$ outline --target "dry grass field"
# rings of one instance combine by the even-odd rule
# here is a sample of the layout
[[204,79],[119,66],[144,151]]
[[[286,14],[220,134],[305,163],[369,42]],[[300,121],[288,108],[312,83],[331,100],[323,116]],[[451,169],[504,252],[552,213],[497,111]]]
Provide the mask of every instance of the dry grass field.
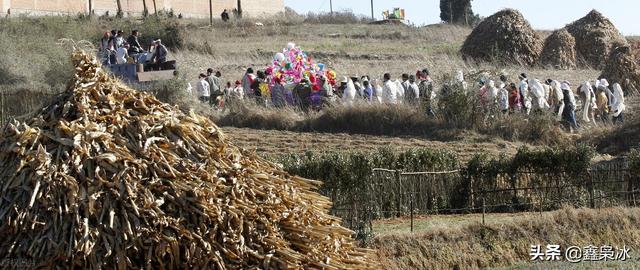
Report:
[[[636,252],[640,247],[640,228],[637,223],[640,218],[640,210],[635,208],[580,209],[567,208],[556,211],[539,213],[503,214],[490,214],[486,216],[486,224],[482,225],[480,215],[419,217],[415,224],[417,232],[408,233],[409,224],[407,219],[379,221],[374,224],[374,230],[380,233],[374,241],[373,246],[377,248],[385,269],[494,269],[571,269],[637,269],[639,263]],[[631,248],[630,259],[625,262],[605,262],[572,264],[568,262],[529,264],[529,249],[532,244],[558,244],[564,247],[594,245],[626,246]]]

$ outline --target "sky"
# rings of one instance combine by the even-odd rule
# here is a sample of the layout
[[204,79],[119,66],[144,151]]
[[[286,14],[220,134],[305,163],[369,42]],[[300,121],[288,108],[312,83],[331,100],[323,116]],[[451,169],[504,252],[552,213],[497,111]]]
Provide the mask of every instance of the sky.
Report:
[[[519,10],[536,30],[552,30],[564,27],[565,25],[586,15],[590,10],[595,9],[599,11],[611,20],[618,29],[625,35],[640,35],[640,25],[636,17],[640,8],[640,0],[516,0],[473,0],[472,5],[473,11],[481,16],[486,17],[504,8],[513,8]],[[404,8],[407,19],[416,25],[440,23],[439,12],[439,0],[374,0],[374,14],[377,19],[381,19],[383,10],[391,10],[395,7]],[[285,0],[285,6],[291,7],[299,13],[318,12],[330,12],[330,0]],[[333,0],[333,11],[344,10],[351,10],[356,13],[371,16],[371,0]]]

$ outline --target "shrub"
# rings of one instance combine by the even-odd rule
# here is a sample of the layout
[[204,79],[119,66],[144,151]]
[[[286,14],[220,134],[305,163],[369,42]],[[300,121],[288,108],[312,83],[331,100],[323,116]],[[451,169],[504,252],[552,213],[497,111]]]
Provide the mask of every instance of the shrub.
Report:
[[484,116],[478,97],[474,91],[466,90],[462,88],[462,84],[450,82],[444,84],[439,93],[437,105],[439,117],[449,126],[454,128],[471,129],[482,127],[484,123]]
[[[538,150],[532,150],[526,147],[520,148],[515,156],[511,158],[504,156],[492,158],[484,154],[475,155],[463,170],[463,175],[466,185],[470,187],[468,194],[459,195],[463,198],[471,198],[471,192],[476,192],[476,197],[474,202],[477,206],[483,203],[477,194],[487,190],[504,189],[504,192],[494,192],[484,196],[488,204],[500,205],[501,207],[494,208],[495,211],[509,211],[529,209],[534,206],[533,201],[548,200],[557,201],[550,207],[558,206],[560,201],[566,202],[576,205],[586,205],[587,191],[584,185],[584,177],[590,167],[595,151],[592,147],[584,145],[577,145],[573,147],[549,148]],[[544,198],[539,198],[537,193],[528,190],[516,191],[520,188],[560,186],[570,185],[554,194],[555,190],[548,189],[536,191],[544,193]]]
[[494,177],[500,173],[516,173],[522,171],[526,171],[555,174],[568,173],[574,176],[578,176],[587,171],[595,154],[595,149],[590,146],[580,144],[573,147],[560,147],[553,148],[549,147],[538,150],[532,150],[526,146],[519,148],[515,156],[509,159],[505,156],[495,157],[490,157],[485,154],[479,154],[474,156],[468,163],[465,169],[467,175],[486,177]]
[[434,119],[430,119],[421,113],[419,109],[411,105],[395,104],[372,104],[363,103],[352,106],[337,105],[312,115],[308,118],[306,130],[312,131],[331,132],[343,132],[380,135],[417,135],[434,134],[440,125],[440,123]]
[[[486,199],[487,211],[497,212],[520,211],[539,207],[544,200],[554,201],[553,204],[544,205],[545,209],[555,208],[566,202],[575,205],[587,205],[588,195],[584,180],[594,154],[593,148],[583,145],[578,145],[568,148],[548,148],[540,150],[532,150],[523,146],[513,157],[502,156],[493,158],[483,154],[477,155],[462,167],[460,174],[452,174],[422,187],[434,194],[415,194],[420,211],[435,211],[457,213],[474,206],[476,210],[483,203],[482,198]],[[388,191],[389,186],[385,184],[384,177],[393,177],[393,174],[375,174],[371,171],[375,168],[383,168],[405,172],[430,171],[446,171],[460,168],[457,157],[450,152],[430,149],[417,149],[401,152],[396,152],[389,148],[382,148],[374,152],[310,152],[300,155],[291,155],[275,158],[289,173],[323,181],[321,193],[332,198],[336,209],[368,209],[369,212],[348,215],[370,215],[369,217],[390,217],[389,213],[398,210],[408,215],[408,202],[397,204],[407,194],[399,193],[395,187]],[[413,179],[412,176],[402,176],[402,190],[409,191],[422,185],[422,181],[435,181],[429,177]],[[550,187],[555,185],[564,186],[561,193],[554,189],[532,191],[525,189],[532,187]],[[484,195],[482,191],[493,191]],[[378,197],[384,191],[384,198]]]
[[250,102],[246,102],[240,106],[229,111],[215,115],[215,122],[223,126],[228,126],[297,131],[314,132],[343,132],[359,134],[388,135],[427,135],[439,136],[441,124],[435,119],[428,118],[414,106],[399,104],[370,104],[363,102],[359,102],[351,106],[336,104],[317,112],[304,113],[294,107],[276,108],[266,108],[262,106],[257,106]]
[[232,107],[229,111],[222,114],[214,114],[214,120],[218,125],[225,126],[245,127],[263,129],[288,130],[296,131],[301,129],[300,124],[304,119],[303,114],[296,111],[293,107],[277,108],[266,108],[251,102],[246,102]]
[[189,94],[186,90],[188,83],[186,77],[183,75],[179,75],[169,80],[153,82],[146,86],[143,86],[146,88],[157,97],[160,101],[180,106],[184,110],[188,110],[193,108],[194,103],[195,99],[193,95]]
[[559,123],[555,119],[553,115],[547,112],[535,112],[530,115],[520,114],[513,114],[506,116],[502,116],[498,117],[482,130],[486,134],[496,135],[506,140],[516,141],[539,142],[543,142],[547,144],[562,145],[565,141],[569,141],[566,134],[562,130]]
[[405,104],[370,104],[362,102],[350,106],[338,104],[325,108],[318,112],[304,113],[292,107],[275,109],[246,104],[227,112],[214,114],[214,121],[223,126],[313,132],[343,132],[355,134],[387,135],[392,136],[410,135],[415,136],[427,136],[438,139],[445,139],[448,133],[460,129],[473,130],[486,135],[495,135],[506,140],[527,142],[551,145],[564,145],[570,141],[550,113],[534,113],[530,115],[516,114],[505,116],[487,114],[479,105],[477,97],[470,91],[445,86],[438,102],[437,118],[429,118],[417,107]]
[[328,152],[322,153],[310,152],[300,155],[293,154],[281,157],[276,161],[281,163],[287,172],[311,179],[318,179],[325,182],[321,189],[327,192],[333,190],[351,191],[356,189],[364,190],[374,168],[396,169],[406,171],[436,171],[457,169],[459,165],[457,156],[451,152],[444,150],[435,150],[423,148],[418,148],[400,152],[395,152],[388,148],[381,148],[377,151],[368,153],[358,152]]

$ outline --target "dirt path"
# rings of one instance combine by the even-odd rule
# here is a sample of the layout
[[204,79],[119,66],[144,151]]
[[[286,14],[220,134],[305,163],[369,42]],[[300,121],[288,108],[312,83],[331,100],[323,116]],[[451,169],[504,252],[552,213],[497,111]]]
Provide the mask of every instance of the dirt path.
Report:
[[338,133],[305,133],[271,130],[260,130],[244,128],[222,127],[223,131],[234,144],[250,150],[255,150],[258,154],[267,155],[280,155],[292,153],[303,153],[307,150],[318,151],[335,151],[356,150],[365,151],[387,146],[403,150],[418,147],[424,147],[438,149],[445,149],[456,153],[465,162],[475,154],[485,152],[493,155],[506,154],[515,154],[521,143],[516,143],[474,134],[464,134],[446,142],[430,140],[425,138],[413,137],[400,137],[378,136]]

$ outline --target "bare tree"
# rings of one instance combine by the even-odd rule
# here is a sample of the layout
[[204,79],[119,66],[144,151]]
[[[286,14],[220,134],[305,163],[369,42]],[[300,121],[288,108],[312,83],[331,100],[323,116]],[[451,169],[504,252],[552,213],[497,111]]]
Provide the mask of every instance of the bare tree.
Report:
[[148,10],[146,2],[146,0],[142,0],[143,4],[143,17],[147,17],[148,15]]
[[122,9],[121,0],[116,0],[117,6],[117,10],[116,17],[120,17],[119,18],[123,17],[123,13]]
[[157,11],[156,0],[153,0],[154,12],[154,13],[157,17]]

